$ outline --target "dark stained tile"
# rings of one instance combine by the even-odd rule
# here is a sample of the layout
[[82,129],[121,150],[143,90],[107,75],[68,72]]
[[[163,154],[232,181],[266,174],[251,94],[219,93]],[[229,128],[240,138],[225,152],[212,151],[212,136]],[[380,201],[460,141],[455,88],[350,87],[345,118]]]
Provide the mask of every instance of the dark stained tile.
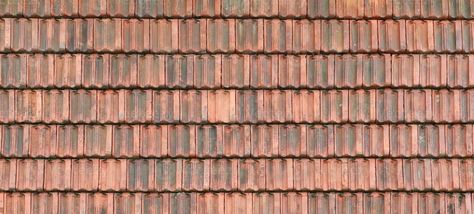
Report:
[[135,1],[121,0],[107,0],[107,15],[113,16],[116,17],[124,17],[131,16],[135,15],[135,10],[136,4],[135,6]]
[[136,8],[135,15],[138,17],[149,18],[153,18],[162,17],[164,12],[164,9],[163,0],[153,0],[149,1],[143,0],[140,0],[136,1]]
[[163,0],[163,4],[164,14],[165,17],[189,17],[192,15],[193,11],[193,0]]
[[221,12],[224,17],[241,17],[248,16],[250,13],[250,0],[221,0]]
[[100,156],[102,157],[107,156],[111,156],[112,152],[112,130],[113,130],[111,125],[92,125],[84,127],[84,156]]
[[114,51],[118,51],[122,50],[122,23],[121,19],[94,19],[94,49],[98,51],[105,51],[109,52]]
[[196,125],[186,125],[182,126],[174,125],[169,125],[168,128],[168,152],[169,156],[176,157],[194,157],[196,154]]
[[179,50],[183,52],[192,52],[190,53],[202,52],[206,50],[207,42],[206,44],[207,34],[206,30],[207,28],[207,24],[205,19],[186,19],[179,21],[179,40],[178,42],[179,46]]
[[193,15],[196,16],[201,16],[205,17],[209,16],[210,17],[217,16],[221,15],[221,4],[222,0],[193,0]]
[[45,172],[44,174],[45,160],[39,159],[36,160],[32,159],[17,160],[17,172],[16,189],[21,190],[25,190],[36,191],[43,190],[44,184]]
[[167,52],[165,53],[176,51],[178,50],[178,43],[179,39],[178,35],[178,20],[174,19],[159,19],[155,20],[150,20],[150,47],[151,51],[156,52]]
[[250,55],[223,55],[222,58],[221,69],[222,67],[222,87],[226,88],[229,87],[239,87],[239,88],[248,86],[250,83]]
[[250,0],[250,16],[259,17],[273,17],[279,15],[279,10],[278,12],[279,6],[279,0]]
[[222,67],[221,62],[221,55],[195,55],[194,58],[194,68],[193,66],[194,74],[194,87],[199,88],[216,88],[221,86]]
[[107,4],[107,0],[77,0],[79,8],[78,9],[80,15],[83,16],[102,16],[106,15],[107,11],[106,12]]
[[293,38],[293,24],[292,20],[270,20],[264,20],[264,48],[265,52],[287,52],[293,50],[292,44]]
[[154,190],[155,178],[154,174],[155,166],[155,162],[150,159],[141,159],[137,160],[127,160],[127,190],[134,191],[145,191]]
[[378,44],[379,50],[383,51],[387,51],[396,52],[405,51],[407,48],[406,25],[406,20],[378,20]]
[[303,52],[316,52],[321,50],[321,39],[320,41],[321,33],[321,20],[293,20],[293,36],[292,40],[293,40],[292,48],[293,51],[298,53]]
[[[148,20],[122,19],[122,47],[124,51],[138,52],[141,51],[148,51],[150,47],[150,21]],[[124,2],[127,0],[121,0]]]
[[225,52],[234,51],[236,46],[235,21],[234,19],[207,19],[207,51],[212,52]]
[[279,0],[279,5],[278,3],[279,9],[279,16],[286,17],[292,17],[290,18],[297,17],[302,17],[307,15],[307,0],[297,0],[289,2],[283,0]]
[[212,159],[210,165],[210,189],[216,191],[222,190],[226,191],[235,190],[238,188],[238,161],[234,159],[233,160],[225,159]]
[[109,85],[110,59],[110,55],[106,54],[107,55],[101,55],[92,54],[88,55],[83,55],[82,62],[82,86],[87,87],[95,88],[99,88],[104,87]]
[[264,33],[264,20],[260,19],[237,19],[236,22],[236,52],[255,52],[264,50],[264,40],[262,40]]
[[377,25],[377,21],[375,20],[366,21],[356,20],[352,20],[350,23],[350,50],[354,52],[370,52],[378,50],[378,41],[377,34],[378,30]]
[[183,160],[179,159],[157,159],[155,162],[154,176],[155,178],[155,188],[159,191],[173,191],[180,190],[182,187],[183,176],[182,172],[183,168]]
[[345,52],[349,50],[350,46],[349,21],[347,20],[325,20],[321,22],[321,51],[326,52]]
[[166,85],[165,80],[165,55],[138,55],[137,76],[137,85],[141,87],[161,87]]
[[97,159],[78,159],[76,160],[72,160],[71,171],[71,189],[77,191],[79,190],[94,191],[98,189],[99,179],[99,165],[100,161]]
[[183,169],[182,186],[183,190],[190,191],[204,191],[209,190],[210,186],[210,160],[203,160],[195,159],[193,160],[183,160],[183,166],[182,171]]
[[78,15],[79,0],[52,0],[51,3],[51,15],[56,16],[73,16]]

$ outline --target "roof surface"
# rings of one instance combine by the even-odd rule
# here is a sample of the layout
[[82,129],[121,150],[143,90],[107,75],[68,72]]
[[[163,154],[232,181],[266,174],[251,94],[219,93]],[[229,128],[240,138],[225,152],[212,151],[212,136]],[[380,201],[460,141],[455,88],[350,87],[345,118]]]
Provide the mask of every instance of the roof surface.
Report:
[[474,0],[141,0],[0,0],[0,213],[373,213],[473,213],[474,207]]

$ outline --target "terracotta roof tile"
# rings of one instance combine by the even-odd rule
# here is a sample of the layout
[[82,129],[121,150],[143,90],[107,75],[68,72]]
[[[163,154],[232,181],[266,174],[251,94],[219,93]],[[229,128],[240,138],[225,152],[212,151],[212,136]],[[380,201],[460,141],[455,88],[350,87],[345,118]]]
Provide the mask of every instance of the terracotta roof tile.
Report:
[[71,0],[40,0],[28,1],[0,0],[0,213],[322,213],[385,213],[394,212],[417,213],[470,213],[474,208],[474,143],[473,139],[474,105],[474,58],[473,3],[468,0],[358,0],[354,1],[334,0]]

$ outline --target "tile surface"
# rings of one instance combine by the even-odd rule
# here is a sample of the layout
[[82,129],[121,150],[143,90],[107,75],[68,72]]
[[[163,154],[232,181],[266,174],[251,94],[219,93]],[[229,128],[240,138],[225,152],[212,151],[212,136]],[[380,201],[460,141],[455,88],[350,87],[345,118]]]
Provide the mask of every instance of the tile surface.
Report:
[[141,0],[0,0],[0,213],[308,213],[474,213],[474,0]]

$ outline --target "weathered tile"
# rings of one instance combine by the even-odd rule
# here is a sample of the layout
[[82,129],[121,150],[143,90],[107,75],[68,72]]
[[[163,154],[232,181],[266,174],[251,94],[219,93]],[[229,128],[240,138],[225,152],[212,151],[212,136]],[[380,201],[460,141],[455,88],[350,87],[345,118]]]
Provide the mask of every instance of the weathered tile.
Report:
[[194,87],[201,88],[216,88],[221,86],[222,66],[221,63],[221,55],[195,55],[194,58],[194,64],[193,68],[194,72]]
[[263,107],[263,103],[260,102],[261,99],[263,99],[263,95],[262,91],[237,91],[236,94],[236,113],[237,121],[242,122],[257,122],[259,117],[259,113]]
[[117,160],[119,159],[104,159],[100,161],[99,190],[106,191],[121,191],[126,190],[127,170],[127,160],[123,159]]
[[[47,0],[40,0],[36,1],[25,1],[24,3],[23,10],[23,14],[26,16],[46,16],[51,15],[51,1]],[[85,0],[81,0],[79,1],[83,1]]]
[[223,127],[220,125],[201,125],[196,128],[196,155],[199,157],[219,157],[224,155],[223,131]]
[[250,16],[257,17],[273,17],[279,15],[278,7],[279,3],[279,0],[250,0]]
[[405,51],[407,48],[406,25],[406,20],[378,20],[378,44],[379,50],[383,51],[392,52],[396,52]]
[[335,155],[334,130],[334,126],[330,125],[326,126],[320,125],[312,125],[307,127],[307,155],[310,157],[329,157]]
[[248,86],[250,83],[250,55],[223,55],[222,58],[222,85],[224,88],[233,87],[238,87],[240,88]]
[[[439,150],[441,155],[446,155],[450,157],[460,157],[471,156],[473,152],[473,142],[472,140],[473,130],[471,125],[449,125],[440,127],[439,134],[440,140],[440,146]],[[441,137],[445,137],[444,139]]]
[[459,188],[459,160],[440,159],[438,160],[431,160],[431,173],[432,185],[433,189],[438,191],[441,190],[458,190]]
[[70,110],[69,101],[69,91],[57,90],[46,90],[42,91],[43,103],[43,113],[42,117],[45,122],[63,122],[69,120],[69,108]]
[[273,157],[278,156],[278,135],[279,127],[276,125],[252,125],[251,128],[251,134],[252,148],[251,152],[253,157]]
[[252,209],[251,213],[256,213],[261,214],[266,212],[275,213],[280,213],[281,211],[281,193],[261,192],[263,193],[253,193],[252,201],[251,206],[252,204]]
[[76,160],[72,160],[71,173],[71,188],[76,191],[80,190],[93,191],[97,190],[99,182],[99,159],[78,159]]
[[8,213],[27,213],[31,212],[31,193],[20,193],[16,192],[18,193],[9,193],[5,194],[4,210]]
[[209,190],[210,186],[210,160],[197,160],[183,160],[183,177],[182,186],[183,190],[190,191],[202,191]]
[[199,213],[204,213],[215,214],[224,213],[225,202],[224,199],[225,195],[221,193],[202,193],[197,195],[197,205],[196,212]]
[[51,15],[56,16],[73,16],[78,15],[79,0],[52,0],[51,3]]
[[19,125],[6,125],[2,127],[2,135],[0,139],[2,147],[1,155],[7,157],[20,157],[27,156],[29,152],[29,146],[30,142],[29,137],[29,126]]
[[393,15],[393,1],[391,0],[370,0],[364,2],[365,17],[373,17],[378,18],[389,17]]
[[11,47],[11,29],[10,29],[12,21],[11,19],[0,19],[0,50],[9,50]]
[[372,52],[378,50],[378,43],[377,34],[378,30],[377,25],[377,21],[375,20],[366,21],[356,20],[352,20],[350,23],[350,50],[354,52]]
[[326,52],[344,52],[349,51],[350,46],[349,21],[347,20],[325,20],[321,22],[321,51]]
[[236,192],[232,193],[225,193],[225,213],[227,214],[248,213],[252,213],[253,209],[253,194],[251,193],[239,193]]
[[107,4],[107,0],[78,0],[79,4],[79,9],[78,9],[80,16],[102,16],[106,15],[107,11],[106,12]]
[[434,45],[434,50],[438,52],[453,52],[462,51],[462,23],[458,21],[435,21],[433,24],[433,29],[434,37],[433,35]]
[[63,55],[55,55],[54,62],[55,63],[54,68],[54,86],[59,87],[77,87],[81,85],[81,81],[82,71],[81,69],[82,65],[82,55],[76,54],[72,55],[67,54]]
[[44,189],[48,191],[55,190],[71,190],[71,159],[61,160],[45,160],[44,177]]
[[193,0],[193,16],[210,17],[217,16],[221,15],[221,1],[223,0]]
[[[16,51],[28,51],[35,50],[39,48],[39,43],[38,39],[39,35],[38,28],[39,28],[38,19],[8,19],[5,23],[5,32],[7,32],[6,29],[10,30],[10,35],[4,36],[5,42],[4,47],[11,47],[11,50]],[[9,39],[10,41],[8,45],[6,43]]]
[[334,17],[336,16],[336,1],[328,0],[307,0],[308,10],[308,16],[311,18],[320,18],[325,17],[323,18]]
[[306,154],[306,130],[305,126],[297,125],[283,125],[279,127],[278,138],[279,152],[279,156],[284,157],[296,157],[301,156]]
[[435,47],[434,46],[434,38],[433,25],[434,27],[433,21],[425,20],[410,20],[406,22],[406,32],[407,50],[415,52],[426,52],[433,51]]
[[85,198],[86,202],[85,205],[85,209],[91,212],[98,212],[113,213],[114,196],[113,193],[85,193]]
[[320,100],[321,108],[321,122],[343,122],[348,120],[348,90],[337,90],[335,91],[321,91],[321,96]]
[[294,52],[308,52],[313,53],[321,50],[321,39],[320,41],[321,33],[321,20],[294,20],[293,23],[293,44],[292,44]]
[[227,52],[234,51],[236,46],[235,21],[234,19],[207,19],[207,36],[206,34],[207,40],[207,51],[212,52]]
[[166,81],[166,86],[170,87],[183,88],[193,86],[194,82],[194,72],[193,68],[194,60],[194,55],[167,55],[165,63],[166,63],[165,71]]
[[32,159],[23,159],[17,161],[17,172],[16,189],[21,190],[26,190],[35,191],[42,190],[43,188],[45,175],[44,170],[45,164],[45,160],[37,159],[38,160]]
[[168,152],[169,156],[174,157],[195,157],[196,153],[196,125],[169,125],[168,128]]
[[119,108],[119,93],[118,91],[110,90],[106,90],[102,91],[96,91],[98,92],[97,97],[97,120],[101,122],[117,122],[119,119],[119,113],[120,115]]
[[293,104],[292,107],[293,112],[292,113],[295,122],[299,123],[300,122],[316,122],[321,120],[320,103],[320,95],[319,91],[305,90],[300,90],[296,91],[293,91],[291,100]]
[[393,190],[397,190],[403,188],[403,177],[402,162],[398,160],[392,159],[379,159],[376,163],[376,168],[377,168],[376,172],[377,180],[377,189],[382,191]]
[[236,121],[236,90],[214,90],[212,91],[208,91],[208,100],[207,106],[208,114],[207,112],[209,122],[222,122],[224,123]]
[[293,22],[290,20],[274,20],[270,19],[264,21],[264,39],[263,37],[264,43],[264,52],[289,52],[293,50],[292,44],[293,38]]
[[31,211],[29,212],[36,213],[52,213],[57,212],[59,205],[58,197],[58,193],[31,193]]
[[268,159],[265,164],[266,176],[266,190],[289,190],[294,189],[294,184],[293,159]]
[[15,93],[15,103],[16,121],[27,122],[38,122],[42,120],[42,113],[43,109],[42,104],[42,96],[41,91],[37,90],[16,90]]
[[115,125],[112,130],[113,134],[113,138],[112,155],[115,157],[137,157],[139,154],[139,125]]
[[18,55],[14,54],[12,55],[0,55],[0,87],[6,87],[4,88],[13,87],[25,87],[27,80],[27,55]]
[[16,187],[17,166],[17,160],[13,159],[11,160],[7,159],[4,159],[0,160],[0,189],[4,191],[7,190],[14,190]]
[[142,207],[141,205],[142,195],[141,193],[115,193],[114,196],[114,204],[113,209],[115,213],[141,213]]
[[160,87],[165,86],[165,55],[138,55],[137,76],[137,85],[140,87]]
[[135,15],[135,10],[136,4],[135,6],[135,1],[121,0],[107,0],[107,15],[113,16],[116,17],[124,17],[131,16]]
[[159,19],[155,20],[150,20],[150,47],[151,51],[156,52],[164,52],[168,53],[170,52],[177,51],[178,49],[179,34],[178,29],[178,20],[174,19]]
[[121,19],[94,19],[94,48],[96,51],[109,52],[119,51],[122,50],[122,30]]
[[236,22],[236,50],[239,52],[256,52],[264,50],[264,40],[262,40],[264,33],[264,21],[261,19],[237,19]]
[[193,0],[163,0],[163,4],[164,14],[165,17],[188,17],[192,15],[193,9]]
[[152,121],[152,91],[148,90],[147,91],[141,90],[119,90],[119,104],[120,108],[119,113],[119,121],[136,122],[148,122]]
[[433,114],[432,97],[432,90],[423,90],[415,89],[413,90],[406,90],[404,96],[404,103],[405,117],[406,121],[413,122],[421,122],[432,121]]
[[274,55],[251,55],[250,58],[250,71],[249,69],[250,77],[250,86],[256,88],[272,88],[277,86],[278,82],[278,56]]
[[179,91],[167,91],[164,90],[160,91],[153,91],[153,121],[158,122],[174,122],[179,121],[179,110],[180,105],[179,100]]
[[164,125],[157,126],[155,125],[146,125],[140,127],[140,156],[147,157],[163,157],[168,155],[168,149],[167,145],[168,139],[168,127]]
[[237,177],[238,171],[238,164],[237,160],[221,159],[212,159],[210,165],[210,190],[224,190],[226,191],[235,190],[238,188],[238,175]]
[[[467,87],[470,83],[472,78],[471,78],[469,73],[471,64],[470,59],[471,57],[467,55],[450,55],[445,58],[446,60],[446,64],[443,63],[444,61],[438,64],[441,75],[440,82],[445,83],[446,80],[447,85],[451,87]],[[437,67],[433,68],[434,69]]]
[[289,1],[279,0],[278,8],[279,16],[286,17],[292,17],[290,18],[297,17],[303,17],[307,15],[307,0],[298,0],[287,2]]
[[132,191],[147,191],[154,190],[155,178],[154,174],[155,166],[155,162],[150,159],[139,159],[135,160],[127,160],[127,190]]
[[264,111],[265,115],[264,117],[264,121],[269,122],[285,122],[292,121],[293,117],[292,116],[292,112],[291,91],[285,90],[274,90],[270,91],[265,91],[263,101],[264,99]]
[[84,155],[84,126],[70,125],[58,125],[57,128],[57,148],[56,155],[59,157],[78,157]]
[[[135,52],[148,51],[150,47],[150,21],[148,20],[124,19],[122,21],[122,47],[124,51],[129,52],[127,51]],[[121,1],[127,1],[123,0]]]
[[207,91],[180,91],[180,121],[185,123],[190,122],[196,122],[207,121]]
[[116,87],[126,87],[135,86],[137,82],[137,64],[138,62],[137,55],[114,55],[116,54],[110,56],[110,78],[109,82],[111,86]]
[[221,4],[222,4],[221,8],[221,12],[224,17],[244,17],[249,15],[250,13],[250,0],[221,0]]
[[290,193],[283,193],[281,199],[281,212],[286,213],[306,213],[308,212],[307,193],[304,192],[302,193],[288,192]]
[[206,44],[207,34],[206,30],[207,28],[207,24],[205,19],[185,19],[179,21],[179,42],[178,40],[179,47],[179,51],[184,52],[189,52],[193,53],[202,52],[206,50]]
[[376,106],[376,95],[375,91],[361,90],[354,90],[349,92],[348,109],[349,120],[359,122],[366,122],[375,121]]
[[22,3],[24,2],[11,0],[6,0],[1,2],[1,6],[0,13],[2,15],[13,16],[17,16],[22,14],[25,6],[26,5]]
[[326,88],[334,86],[335,82],[334,75],[334,63],[335,63],[333,55],[315,55],[313,56],[307,56],[306,61],[307,81],[308,87],[315,88]]
[[307,78],[306,57],[302,56],[291,55],[287,56],[281,55],[278,61],[278,86],[285,88],[292,88],[307,87],[307,81],[306,83]]
[[153,18],[162,17],[164,12],[164,9],[163,0],[149,0],[151,1],[143,0],[140,0],[136,1],[136,9],[135,14],[137,17],[144,18]]
[[83,55],[82,62],[82,69],[81,67],[82,75],[82,84],[84,87],[99,88],[109,85],[110,55],[106,54],[107,55],[86,54],[88,55]]
[[39,51],[51,51],[56,52],[65,50],[66,38],[65,34],[66,30],[66,23],[64,20],[54,19],[39,19],[38,22],[39,26],[38,31],[38,37],[31,37],[39,40],[38,45]]
[[155,182],[155,188],[159,191],[176,191],[182,189],[182,174],[183,160],[179,159],[159,159],[155,161],[155,168],[154,172]]
[[169,212],[169,193],[160,194],[158,193],[147,193],[142,195],[142,209],[143,213],[157,214]]
[[89,157],[100,156],[102,157],[107,156],[111,156],[112,152],[112,125],[87,125],[84,129],[84,155]]
[[57,131],[56,126],[40,125],[32,125],[29,130],[29,146],[28,155],[31,157],[47,157],[56,156],[57,146]]

